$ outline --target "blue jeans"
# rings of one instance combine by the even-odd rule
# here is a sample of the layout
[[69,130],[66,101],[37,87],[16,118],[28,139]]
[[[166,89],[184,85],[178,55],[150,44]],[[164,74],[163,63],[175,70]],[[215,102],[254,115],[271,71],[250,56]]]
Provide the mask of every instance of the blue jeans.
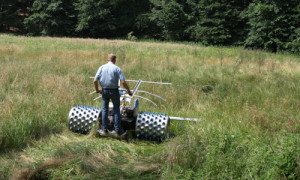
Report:
[[118,89],[114,90],[111,90],[103,89],[102,96],[102,103],[103,107],[102,112],[102,129],[107,130],[108,130],[108,111],[110,98],[112,100],[113,106],[113,110],[115,129],[116,131],[120,131],[121,129],[120,104],[120,95]]

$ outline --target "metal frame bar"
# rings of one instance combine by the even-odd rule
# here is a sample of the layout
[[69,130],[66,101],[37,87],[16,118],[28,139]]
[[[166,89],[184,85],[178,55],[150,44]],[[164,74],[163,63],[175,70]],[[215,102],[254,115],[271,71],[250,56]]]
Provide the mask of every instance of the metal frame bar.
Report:
[[102,96],[100,94],[99,96],[93,99],[94,100],[96,100],[102,98]]
[[169,116],[170,120],[175,120],[188,121],[192,121],[196,122],[201,121],[201,119],[195,118],[189,118],[175,117]]
[[[144,83],[158,84],[171,85],[173,84],[171,83],[167,83],[159,82],[145,81],[141,81]],[[139,80],[127,80],[125,81],[132,82],[139,82]],[[93,79],[96,77],[88,77]]]
[[156,107],[157,105],[157,104],[150,100],[144,97],[136,95],[134,95],[134,97],[138,97],[148,101],[155,105]]
[[97,92],[95,91],[92,92],[88,94],[91,95]]
[[143,91],[138,91],[136,92],[146,93],[151,95],[157,97],[166,102],[166,99],[163,98],[155,94],[149,93],[151,92]]
[[[141,81],[144,83],[158,84],[172,85],[172,83],[165,83],[159,82],[145,81]],[[140,81],[134,80],[127,80],[125,81],[132,82],[138,82]]]
[[132,98],[134,96],[137,91],[137,90],[139,87],[142,81],[143,80],[139,80],[134,89],[132,93]]

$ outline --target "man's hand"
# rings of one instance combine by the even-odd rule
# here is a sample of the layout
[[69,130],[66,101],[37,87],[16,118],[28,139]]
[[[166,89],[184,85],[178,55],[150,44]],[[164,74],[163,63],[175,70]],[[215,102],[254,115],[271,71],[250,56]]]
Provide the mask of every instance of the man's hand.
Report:
[[132,91],[131,93],[130,89],[125,80],[121,81],[121,82],[127,91],[130,96],[132,96]]
[[128,91],[128,93],[131,97],[132,96],[132,92],[130,91]]
[[99,89],[98,86],[98,81],[95,77],[94,82],[94,84],[96,92],[97,93],[102,93],[102,89]]
[[96,89],[96,93],[98,93],[102,94],[103,90],[102,92],[102,89],[98,89],[97,91]]

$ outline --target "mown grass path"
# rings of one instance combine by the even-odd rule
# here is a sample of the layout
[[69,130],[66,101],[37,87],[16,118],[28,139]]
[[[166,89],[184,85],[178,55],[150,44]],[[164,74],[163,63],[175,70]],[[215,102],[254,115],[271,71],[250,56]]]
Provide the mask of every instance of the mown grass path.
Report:
[[[14,36],[2,34],[0,38],[0,161],[0,179],[28,178],[73,179],[136,179],[145,178],[178,179],[182,178],[213,179],[274,179],[281,178],[296,179],[300,177],[299,137],[300,129],[300,56],[277,54],[233,48],[204,47],[194,44],[157,43],[153,42],[135,42],[119,40],[57,38],[40,37],[36,38]],[[100,65],[105,63],[108,53],[115,53],[118,58],[117,63],[122,69],[127,79],[139,79],[153,81],[172,82],[173,86],[151,85],[143,84],[141,88],[159,95],[167,99],[167,103],[158,101],[159,107],[154,107],[148,102],[141,102],[141,110],[166,113],[173,116],[192,117],[203,119],[198,123],[171,122],[171,133],[175,136],[162,144],[134,140],[122,141],[108,138],[100,139],[93,134],[85,136],[70,133],[67,129],[67,118],[69,110],[75,105],[101,106],[101,101],[93,101],[87,94],[93,90],[92,80],[88,78],[94,75]]]

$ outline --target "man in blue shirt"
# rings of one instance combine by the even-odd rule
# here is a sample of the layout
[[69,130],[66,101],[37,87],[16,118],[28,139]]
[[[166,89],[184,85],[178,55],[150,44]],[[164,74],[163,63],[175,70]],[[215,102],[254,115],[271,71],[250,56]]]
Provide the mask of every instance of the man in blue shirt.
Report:
[[[101,136],[105,136],[109,134],[111,135],[118,136],[123,136],[127,133],[121,128],[120,101],[120,96],[118,88],[120,87],[118,85],[119,79],[127,91],[129,95],[133,95],[129,88],[125,80],[125,78],[120,68],[119,67],[115,65],[116,61],[116,56],[113,54],[109,54],[108,57],[108,63],[100,67],[97,72],[94,81],[94,85],[97,93],[101,93],[102,95],[102,103],[103,107],[102,112],[102,129],[97,130]],[[108,130],[108,108],[110,99],[112,100],[113,106],[113,111],[115,123],[115,130],[109,133]],[[98,84],[98,80],[102,88],[103,89],[99,89]]]

